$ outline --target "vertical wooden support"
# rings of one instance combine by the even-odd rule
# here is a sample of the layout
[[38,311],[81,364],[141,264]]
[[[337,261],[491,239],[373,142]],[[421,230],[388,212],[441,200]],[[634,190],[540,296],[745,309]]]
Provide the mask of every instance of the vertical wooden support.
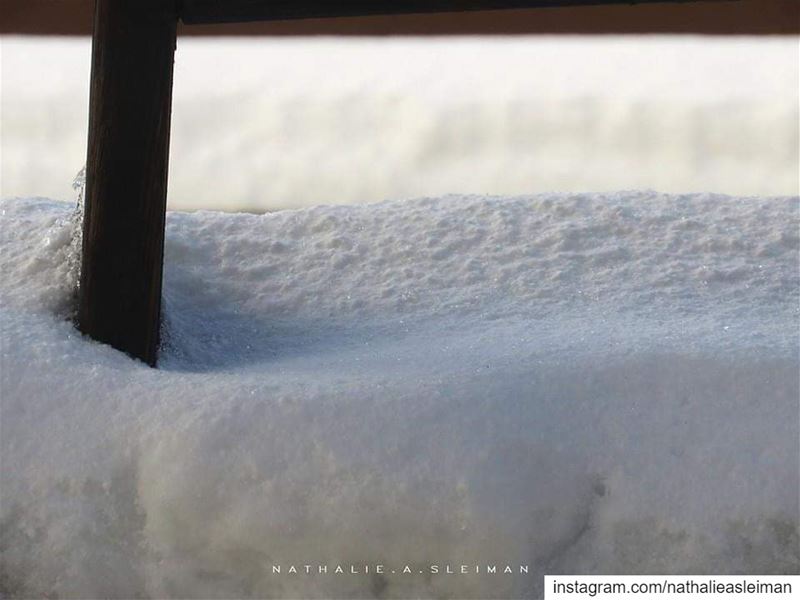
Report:
[[155,366],[159,341],[162,274],[173,68],[177,20],[176,0],[96,0],[95,8],[90,97],[90,111],[82,256],[77,325],[86,334]]

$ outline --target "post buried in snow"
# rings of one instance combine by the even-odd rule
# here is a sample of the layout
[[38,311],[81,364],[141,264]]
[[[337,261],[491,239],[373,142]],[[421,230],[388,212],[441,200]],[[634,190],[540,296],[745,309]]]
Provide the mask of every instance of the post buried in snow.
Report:
[[154,366],[156,362],[159,338],[173,66],[176,39],[177,11],[176,0],[96,0],[94,22],[85,208],[77,325],[80,330],[97,340],[108,344]]
[[[665,0],[408,0],[386,1],[347,0],[336,3],[308,0],[95,0],[89,131],[81,271],[77,325],[82,332],[155,366],[159,339],[173,67],[178,17],[188,24],[346,16],[604,4],[647,4]],[[666,0],[677,2],[693,2],[699,0]]]

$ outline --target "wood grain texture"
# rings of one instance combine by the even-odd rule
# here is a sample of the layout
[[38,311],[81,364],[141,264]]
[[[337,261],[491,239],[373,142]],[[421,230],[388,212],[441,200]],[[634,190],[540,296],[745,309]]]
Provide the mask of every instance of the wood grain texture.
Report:
[[323,0],[183,0],[180,10],[180,18],[185,24],[224,23],[269,20],[279,20],[421,13],[430,13],[549,7],[565,7],[589,5],[626,5],[662,3],[666,2],[679,3],[696,2],[700,0],[340,0],[336,2],[327,2]]
[[159,341],[161,294],[173,66],[176,37],[177,13],[174,0],[96,0],[90,97],[90,113],[82,263],[77,324],[82,332],[155,366]]

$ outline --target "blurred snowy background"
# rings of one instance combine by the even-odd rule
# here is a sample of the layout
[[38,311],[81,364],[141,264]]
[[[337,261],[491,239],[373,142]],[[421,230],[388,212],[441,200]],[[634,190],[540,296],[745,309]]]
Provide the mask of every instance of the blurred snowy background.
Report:
[[[653,189],[666,192],[710,191],[738,195],[798,195],[798,38],[643,36],[531,37],[396,38],[180,39],[177,49],[169,198],[171,209],[271,210],[319,204],[357,203],[452,193],[528,194],[532,193]],[[2,196],[72,197],[70,182],[85,160],[91,47],[88,38],[4,37],[2,44]]]

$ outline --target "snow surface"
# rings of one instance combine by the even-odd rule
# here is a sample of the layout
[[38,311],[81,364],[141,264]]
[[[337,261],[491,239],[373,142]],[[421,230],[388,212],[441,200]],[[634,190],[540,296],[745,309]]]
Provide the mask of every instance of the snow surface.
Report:
[[[630,36],[524,36],[504,38],[323,38],[223,40],[179,39],[176,56],[168,199],[172,209],[274,210],[327,203],[346,204],[464,192],[510,195],[557,190],[575,192],[650,188],[668,192],[713,191],[736,195],[799,195],[798,179],[800,116],[800,40],[797,36],[757,37]],[[68,181],[86,160],[90,41],[6,37],[2,39],[2,195],[71,197]]]
[[[42,199],[6,199],[0,218],[0,325],[2,329],[2,455],[0,589],[5,596],[94,597],[537,597],[543,573],[799,573],[798,414],[799,200],[631,192],[609,195],[545,195],[513,198],[455,197],[265,214],[169,213],[165,275],[166,345],[157,371],[77,334],[68,320],[74,277],[71,204]],[[402,564],[530,564],[530,575],[274,576],[272,564]]]

